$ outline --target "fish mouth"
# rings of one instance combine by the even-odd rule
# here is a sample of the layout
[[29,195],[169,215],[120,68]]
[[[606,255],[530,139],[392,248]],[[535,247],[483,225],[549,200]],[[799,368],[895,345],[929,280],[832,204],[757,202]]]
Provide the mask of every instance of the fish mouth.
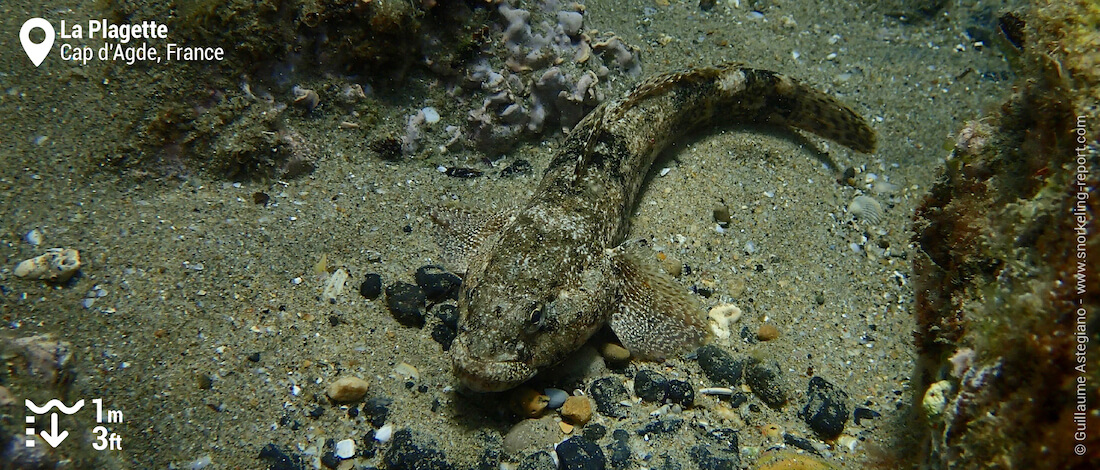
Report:
[[516,360],[482,360],[471,357],[464,342],[456,340],[452,345],[454,375],[464,387],[476,392],[498,392],[513,388],[534,377],[538,371],[524,362]]

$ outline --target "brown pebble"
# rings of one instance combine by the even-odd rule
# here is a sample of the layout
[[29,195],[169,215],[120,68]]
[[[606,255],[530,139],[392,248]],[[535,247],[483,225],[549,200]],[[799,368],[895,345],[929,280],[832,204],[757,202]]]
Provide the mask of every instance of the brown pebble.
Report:
[[368,383],[362,379],[355,377],[343,377],[330,384],[326,391],[327,396],[334,401],[343,403],[354,402],[363,398],[367,391],[368,387]]
[[760,327],[757,333],[757,338],[761,341],[770,341],[778,338],[780,334],[778,329],[773,325],[769,324],[765,324]]
[[563,421],[558,423],[560,428],[564,434],[571,434],[574,429],[574,426],[566,422]]
[[590,419],[592,415],[592,408],[590,400],[586,397],[582,396],[570,396],[564,402],[560,410],[563,419],[574,425],[579,426],[586,424]]
[[605,343],[600,346],[600,352],[606,361],[613,363],[623,363],[629,360],[630,356],[630,352],[620,345],[612,343]]
[[522,387],[517,389],[513,392],[511,404],[514,412],[522,417],[531,418],[540,416],[547,407],[550,398],[528,387]]

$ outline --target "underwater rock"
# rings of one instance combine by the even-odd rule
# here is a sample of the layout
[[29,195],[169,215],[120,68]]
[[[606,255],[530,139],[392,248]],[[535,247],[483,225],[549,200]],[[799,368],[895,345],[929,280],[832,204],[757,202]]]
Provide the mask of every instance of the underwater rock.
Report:
[[407,429],[402,429],[394,433],[391,444],[383,454],[383,461],[386,466],[393,469],[404,468],[423,470],[451,470],[455,467],[448,462],[443,451],[439,450],[436,442],[430,438],[420,433],[415,433]]
[[694,388],[686,381],[674,379],[668,381],[668,389],[667,396],[669,403],[678,404],[683,407],[688,408],[694,405],[695,393]]
[[369,300],[377,299],[382,294],[382,283],[380,274],[375,273],[371,273],[366,275],[364,280],[359,287],[359,293],[365,298]]
[[689,455],[700,469],[717,470],[737,470],[740,466],[740,453],[737,433],[733,429],[723,428],[700,434],[699,440],[700,444],[690,448]]
[[356,377],[343,377],[330,384],[326,391],[326,395],[335,402],[342,403],[348,403],[357,401],[363,398],[367,391],[369,386],[367,382],[360,378]]
[[646,401],[659,403],[664,401],[668,392],[668,380],[658,372],[646,369],[640,371],[635,375],[634,382],[634,391],[636,395]]
[[597,411],[605,416],[617,418],[623,418],[627,416],[627,411],[625,406],[621,402],[629,398],[626,388],[617,377],[605,377],[597,380],[592,383],[589,388],[589,394],[595,402]]
[[807,393],[807,403],[798,414],[818,436],[824,439],[834,439],[842,433],[849,417],[847,402],[849,398],[845,392],[836,386],[820,377],[813,377],[809,382]]
[[605,457],[601,448],[595,443],[581,436],[576,436],[568,439],[557,446],[556,450],[560,463],[561,470],[601,470],[605,469],[606,465]]
[[759,398],[771,408],[777,409],[783,406],[787,400],[787,394],[785,390],[780,369],[776,363],[770,363],[751,358],[745,363],[744,378],[745,382]]
[[424,311],[426,303],[426,296],[419,286],[401,282],[386,287],[387,306],[395,320],[402,325],[409,327],[422,328],[425,322]]
[[743,367],[742,362],[737,360],[726,350],[715,344],[710,344],[697,349],[697,360],[704,373],[716,386],[735,387],[740,385],[742,379]]
[[580,426],[585,424],[591,419],[592,413],[592,406],[591,402],[587,397],[581,396],[571,396],[566,398],[561,407],[560,412],[563,418],[570,423]]
[[52,248],[42,255],[20,262],[12,272],[18,278],[40,280],[58,283],[62,283],[70,279],[81,267],[79,251],[68,248]]

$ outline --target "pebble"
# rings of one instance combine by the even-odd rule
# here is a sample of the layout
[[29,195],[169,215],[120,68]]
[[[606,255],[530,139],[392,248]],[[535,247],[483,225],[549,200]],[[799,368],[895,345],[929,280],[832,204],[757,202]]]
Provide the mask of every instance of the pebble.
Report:
[[367,400],[361,410],[374,428],[381,428],[385,423],[390,411],[389,408],[392,403],[391,399],[383,397],[375,397]]
[[759,398],[771,408],[777,409],[783,406],[787,400],[787,394],[783,387],[780,369],[776,363],[769,364],[756,359],[749,359],[745,367],[744,374],[745,382]]
[[22,261],[14,268],[13,273],[17,278],[32,279],[58,283],[63,283],[68,280],[79,271],[81,264],[79,253],[77,250],[66,248],[51,248],[45,253],[36,257]]
[[422,470],[449,470],[455,467],[447,461],[443,452],[437,449],[436,442],[420,433],[414,433],[406,428],[394,433],[392,443],[383,454],[383,463],[389,468],[402,468]]
[[546,409],[549,401],[548,397],[529,387],[519,387],[512,392],[511,406],[513,411],[518,415],[527,418],[532,418],[540,416]]
[[387,424],[378,429],[375,433],[374,437],[378,442],[385,443],[389,441],[393,436],[393,428],[392,424]]
[[306,467],[300,456],[290,454],[274,444],[270,443],[262,448],[257,458],[267,461],[269,470],[300,470]]
[[606,466],[605,457],[601,448],[595,443],[581,436],[576,436],[568,439],[557,446],[556,451],[560,464],[560,470],[603,470]]
[[369,300],[377,299],[382,293],[381,275],[376,273],[366,274],[364,281],[360,284],[359,293],[365,298]]
[[426,296],[419,286],[401,282],[386,287],[387,306],[395,320],[404,326],[420,328],[424,325],[425,320],[423,311],[426,303]]
[[625,418],[627,414],[626,406],[621,403],[629,398],[627,391],[625,387],[618,378],[612,377],[604,377],[593,382],[589,388],[589,394],[595,402],[597,411],[605,416],[617,418]]
[[626,348],[614,343],[603,343],[599,349],[600,353],[609,364],[624,364],[630,359],[630,353]]
[[516,455],[523,451],[549,448],[559,441],[562,434],[553,416],[545,416],[537,419],[525,419],[516,424],[505,434],[502,444],[502,448],[507,455]]
[[712,213],[714,221],[723,228],[728,228],[732,224],[732,220],[730,212],[727,206],[724,204],[719,204],[714,207]]
[[39,246],[43,241],[44,237],[42,231],[36,228],[31,230],[26,234],[24,238],[26,242],[34,246]]
[[715,344],[709,344],[698,349],[697,360],[700,366],[709,379],[719,386],[732,387],[738,386],[741,382],[743,371],[743,363],[735,359],[729,352]]
[[431,329],[431,336],[433,340],[440,344],[443,351],[449,351],[454,340],[457,334],[457,330],[443,323],[435,323]]
[[355,454],[355,441],[351,439],[346,439],[335,443],[335,455],[341,459],[351,459]]
[[642,370],[637,373],[634,379],[634,394],[646,401],[660,403],[666,399],[668,391],[668,380],[661,374],[655,371],[649,370]]
[[819,452],[812,442],[808,439],[796,436],[789,433],[783,433],[783,442],[787,445],[810,452],[817,453]]
[[778,338],[780,334],[779,330],[773,325],[769,324],[761,325],[757,332],[756,336],[758,340],[763,341],[770,341]]
[[695,399],[695,393],[693,388],[688,382],[674,379],[668,382],[668,393],[667,398],[670,403],[678,404],[686,408],[693,406]]
[[583,436],[588,439],[593,441],[597,441],[605,436],[607,431],[606,427],[598,423],[590,423],[583,428]]
[[555,388],[546,388],[543,392],[548,398],[547,408],[556,409],[560,408],[569,397],[570,395],[563,390]]
[[740,466],[740,454],[737,433],[732,429],[724,428],[708,432],[699,438],[700,444],[690,448],[689,455],[700,469],[715,470],[737,470]]
[[358,401],[364,397],[368,389],[369,384],[361,378],[348,376],[340,378],[330,384],[326,391],[327,396],[334,401],[340,403],[346,403]]
[[854,422],[857,426],[861,424],[861,420],[866,419],[872,419],[880,417],[880,413],[870,409],[862,407],[856,407],[853,411],[853,418]]
[[824,439],[834,439],[842,433],[849,417],[849,412],[847,404],[849,398],[845,392],[831,383],[820,377],[814,377],[809,380],[807,395],[808,401],[799,415],[818,436]]
[[457,301],[457,295],[461,282],[461,278],[453,274],[448,272],[439,266],[432,265],[429,265],[418,268],[414,277],[418,286],[422,289],[427,300],[434,302],[439,302],[449,298]]
[[642,436],[658,434],[665,434],[677,431],[683,426],[684,420],[681,418],[672,417],[668,418],[660,418],[647,424],[636,431],[636,434]]
[[614,441],[606,447],[610,453],[608,460],[611,464],[612,468],[619,469],[624,469],[628,467],[632,460],[632,454],[629,445],[623,441]]
[[591,419],[592,413],[592,407],[591,402],[587,397],[581,396],[570,396],[563,402],[560,412],[563,418],[572,424],[580,426],[585,424]]
[[459,318],[458,307],[450,304],[443,304],[445,305],[440,305],[434,310],[434,314],[438,317],[443,324],[453,329],[457,329],[457,323]]
[[545,451],[540,451],[528,455],[523,458],[518,465],[517,470],[557,470],[558,467],[554,457]]

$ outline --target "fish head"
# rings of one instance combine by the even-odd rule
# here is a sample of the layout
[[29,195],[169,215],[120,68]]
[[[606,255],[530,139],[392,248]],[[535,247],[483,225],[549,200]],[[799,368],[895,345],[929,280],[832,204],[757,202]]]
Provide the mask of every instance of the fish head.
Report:
[[506,233],[494,252],[480,263],[471,266],[459,295],[459,322],[457,335],[452,345],[454,372],[459,381],[469,389],[486,392],[508,390],[534,377],[540,370],[559,362],[581,346],[606,320],[611,290],[602,285],[607,279],[586,268],[595,256],[582,256],[575,243],[556,243],[553,232],[534,236],[528,233],[524,236],[509,237]]

